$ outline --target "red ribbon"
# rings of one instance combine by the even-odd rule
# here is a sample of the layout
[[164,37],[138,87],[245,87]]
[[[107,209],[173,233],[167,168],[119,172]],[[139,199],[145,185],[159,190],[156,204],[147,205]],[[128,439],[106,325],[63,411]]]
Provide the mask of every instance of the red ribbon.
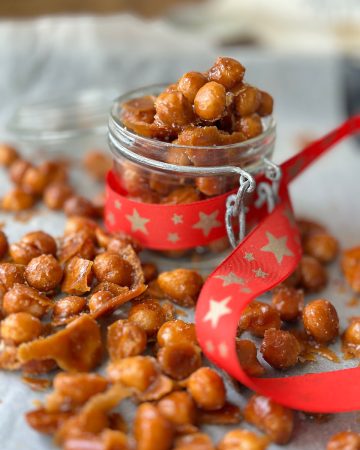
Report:
[[[283,177],[280,189],[280,201],[271,213],[265,215],[264,208],[257,211],[253,203],[247,216],[261,221],[230,255],[216,269],[208,278],[201,292],[196,309],[196,325],[198,341],[208,358],[242,383],[257,392],[261,393],[290,408],[315,412],[339,412],[360,410],[360,367],[327,372],[277,378],[261,378],[249,377],[242,369],[239,363],[235,347],[235,340],[239,318],[247,304],[288,277],[296,267],[301,257],[301,248],[298,230],[294,221],[287,186],[295,177],[342,139],[360,131],[360,115],[349,120],[323,138],[312,143],[301,152],[282,164]],[[132,224],[121,229],[129,232],[133,231],[136,237],[146,235],[145,244],[151,248],[187,248],[183,245],[203,245],[204,241],[223,236],[224,225],[212,226],[221,221],[223,209],[215,215],[216,210],[224,204],[227,195],[217,197],[201,202],[183,205],[150,205],[132,201],[121,195],[113,182],[114,176],[110,174],[107,187],[108,197],[106,212],[106,222],[111,231],[115,231],[124,220],[120,219],[121,213],[113,220],[114,209],[116,200],[126,205],[127,216],[132,214],[131,218],[146,218],[147,222],[135,220],[135,231],[131,219],[126,220]],[[181,247],[170,247],[165,239],[170,232],[177,233],[182,240]],[[170,231],[168,224],[175,214],[183,217],[183,223],[173,225],[181,225],[177,231]],[[207,215],[213,214],[207,226],[205,218],[201,223],[201,212]],[[190,236],[200,229],[200,241]],[[213,226],[205,233],[203,228]],[[199,220],[201,227],[194,226]],[[143,224],[147,232],[143,232]]]

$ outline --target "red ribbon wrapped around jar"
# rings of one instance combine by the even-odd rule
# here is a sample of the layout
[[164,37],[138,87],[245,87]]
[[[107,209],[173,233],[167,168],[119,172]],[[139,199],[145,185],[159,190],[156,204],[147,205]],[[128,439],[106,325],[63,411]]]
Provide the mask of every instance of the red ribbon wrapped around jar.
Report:
[[[358,410],[360,406],[360,367],[288,377],[263,378],[249,377],[241,367],[236,353],[235,340],[239,318],[244,309],[252,300],[280,283],[292,273],[298,264],[301,256],[299,232],[295,223],[287,185],[300,173],[342,139],[360,131],[360,116],[352,118],[323,138],[311,144],[301,152],[281,165],[281,172],[269,161],[274,147],[275,125],[270,119],[263,134],[252,140],[219,148],[194,147],[192,156],[202,162],[197,166],[187,166],[181,159],[174,163],[179,147],[171,144],[155,142],[127,131],[117,119],[121,100],[115,103],[110,124],[110,144],[115,157],[115,169],[108,174],[105,219],[109,231],[124,231],[131,234],[146,248],[165,251],[180,252],[191,249],[223,249],[229,238],[235,248],[208,278],[201,292],[196,309],[196,325],[198,341],[208,358],[246,386],[291,408],[316,412],[337,412]],[[214,196],[205,200],[192,197],[189,180],[200,182],[214,189]],[[166,187],[169,183],[178,186],[177,198],[172,202]],[[144,193],[151,184],[152,189],[147,198],[138,196],[140,189]],[[159,198],[150,197],[154,190],[158,190]],[[248,228],[253,230],[245,237],[245,221]],[[336,396],[328,394],[336,391]],[[215,181],[206,183],[206,179]],[[183,195],[183,202],[178,200]]]

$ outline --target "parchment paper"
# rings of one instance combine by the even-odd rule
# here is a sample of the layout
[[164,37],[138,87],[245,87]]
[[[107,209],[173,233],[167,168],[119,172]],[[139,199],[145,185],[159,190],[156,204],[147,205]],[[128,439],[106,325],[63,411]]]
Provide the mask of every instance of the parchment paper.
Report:
[[[177,33],[162,24],[143,24],[134,19],[114,17],[97,19],[80,17],[76,19],[44,19],[38,22],[0,23],[0,92],[2,103],[0,114],[1,138],[13,138],[6,133],[5,125],[16,106],[26,101],[47,98],[52,94],[88,88],[114,88],[119,94],[138,85],[175,79],[184,71],[208,68],[217,54],[233,55],[248,65],[248,79],[273,93],[276,100],[276,115],[278,122],[278,141],[274,160],[280,162],[296,150],[296,137],[303,132],[318,136],[330,129],[342,120],[342,91],[339,58],[333,55],[306,56],[277,54],[239,49],[217,49],[203,42],[194,42],[191,36]],[[352,142],[347,142],[326,157],[298,180],[292,189],[296,212],[324,222],[339,239],[342,247],[359,244],[360,199],[360,149]],[[47,395],[34,392],[21,382],[19,374],[0,372],[0,450],[47,450],[55,448],[50,439],[35,432],[25,424],[24,413],[33,408],[33,401]],[[360,431],[359,413],[336,414],[329,421],[319,424],[303,417],[297,419],[294,438],[286,448],[293,450],[306,449],[323,450],[330,435],[348,429]],[[0,222],[6,222],[5,230],[13,243],[27,231],[41,229],[58,236],[63,231],[64,216],[41,209],[28,223],[22,223],[13,220],[12,216],[0,212]],[[342,329],[347,324],[346,318],[360,314],[359,308],[345,306],[352,296],[349,289],[339,291],[340,274],[337,261],[331,268],[331,281],[323,296],[333,301],[341,315]],[[100,189],[78,169],[72,175],[78,191],[88,195]],[[334,364],[319,357],[317,362],[298,367],[290,373],[337,369],[347,364]],[[236,392],[228,382],[228,399],[241,406],[245,404],[248,391]],[[230,427],[206,427],[216,442]],[[0,172],[0,197],[10,186],[4,172]],[[129,403],[124,403],[120,409],[130,420],[134,410]],[[162,270],[179,264],[158,260]],[[210,258],[207,262],[207,270],[213,269],[218,261]],[[283,448],[272,444],[271,450]],[[240,427],[251,428],[245,422]],[[190,312],[186,320],[192,320]]]

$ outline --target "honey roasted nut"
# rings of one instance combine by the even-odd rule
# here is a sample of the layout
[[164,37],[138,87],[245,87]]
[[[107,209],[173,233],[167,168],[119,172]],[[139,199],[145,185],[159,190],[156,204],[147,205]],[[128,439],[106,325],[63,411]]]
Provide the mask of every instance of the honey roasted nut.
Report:
[[148,337],[151,337],[155,335],[166,320],[165,312],[161,306],[161,305],[154,301],[148,300],[143,303],[140,303],[131,307],[128,314],[128,319],[139,327],[144,330]]
[[344,251],[341,261],[341,266],[344,273],[345,277],[351,288],[355,293],[360,293],[360,247],[355,247]]
[[177,91],[171,92],[165,92],[159,95],[155,101],[156,116],[162,123],[170,127],[182,127],[186,125],[192,121],[193,117],[193,113],[192,109],[191,104],[187,99],[181,92]]
[[180,305],[187,307],[194,306],[201,289],[203,283],[203,279],[196,271],[188,269],[176,269],[172,271],[161,273],[158,277],[158,283],[161,289],[174,301]]
[[339,335],[339,320],[336,309],[328,300],[322,299],[317,299],[306,305],[303,311],[303,320],[305,331],[319,343],[328,343],[334,340]]
[[64,203],[64,211],[67,216],[82,216],[92,218],[97,217],[97,211],[91,201],[81,196],[73,195],[67,199]]
[[12,146],[8,144],[4,143],[0,144],[0,166],[2,166],[8,168],[19,158],[19,155],[15,147]]
[[294,424],[294,416],[291,410],[278,404],[266,397],[254,394],[249,400],[244,410],[244,417],[246,421],[255,426],[266,433],[272,441],[278,444],[287,444],[290,440],[293,432]]
[[30,163],[22,159],[18,158],[11,164],[9,172],[9,175],[12,182],[17,185],[21,185],[22,180],[25,173],[27,169],[31,167]]
[[112,161],[110,157],[102,151],[98,150],[90,150],[92,151],[87,151],[84,157],[83,162],[85,168],[91,176],[95,179],[99,181],[103,181],[106,175],[112,166]]
[[59,210],[63,209],[65,203],[73,194],[73,190],[67,183],[61,182],[55,182],[48,185],[45,189],[43,195],[43,200],[46,206],[50,209],[55,210]]
[[343,431],[336,434],[331,437],[327,444],[326,450],[360,450],[360,434],[355,432],[349,431]]
[[226,57],[219,57],[209,71],[208,74],[209,79],[217,82],[221,84],[228,89],[241,82],[244,76],[245,72],[245,68],[239,62],[234,59]]
[[137,450],[151,450],[155,449],[160,450],[170,450],[173,442],[174,431],[172,423],[161,414],[157,407],[149,403],[143,403],[137,409],[134,422],[134,435],[137,446]]
[[93,262],[82,258],[77,257],[73,257],[65,266],[63,282],[61,288],[62,292],[69,294],[76,295],[80,295],[90,291],[91,287],[90,285],[92,278],[92,270]]
[[302,311],[303,307],[304,299],[304,294],[302,290],[299,290],[292,287],[288,287],[284,285],[282,285],[274,289],[272,300],[272,305],[278,312],[280,316],[281,320],[287,321],[291,322],[297,320]]
[[25,283],[25,276],[24,278],[25,267],[24,265],[9,263],[5,262],[0,264],[0,282],[7,290],[12,288],[16,283],[21,284]]
[[226,392],[223,380],[215,371],[207,367],[202,367],[192,373],[187,382],[187,390],[194,400],[197,406],[205,410],[215,410],[220,409],[224,406],[226,397]]
[[163,372],[175,380],[182,380],[201,367],[201,353],[199,348],[190,343],[184,342],[174,343],[161,347],[157,355],[160,366]]
[[210,438],[207,434],[203,433],[193,433],[189,434],[186,434],[177,438],[175,445],[174,450],[215,450],[215,447]]
[[256,346],[252,341],[243,339],[236,339],[236,349],[238,358],[241,366],[244,371],[250,376],[260,376],[265,373],[265,369],[260,363],[257,358],[257,350]]
[[194,101],[194,111],[201,119],[209,121],[214,121],[219,120],[222,116],[224,112],[226,104],[226,91],[223,85],[218,83],[214,81],[212,81],[205,84],[200,88],[196,94]]
[[58,300],[54,303],[53,312],[53,318],[58,319],[67,318],[75,316],[79,314],[83,311],[86,306],[86,300],[84,297],[74,296],[67,296]]
[[8,315],[0,324],[1,336],[7,343],[13,343],[16,345],[22,344],[21,343],[30,341],[39,337],[42,331],[42,327],[41,323],[39,319],[26,312],[19,312]]
[[54,289],[59,285],[61,281],[63,276],[63,272],[62,268],[54,256],[49,254],[50,255],[41,255],[37,257],[32,259],[27,266],[25,270],[25,278],[29,285],[41,291],[50,291]]
[[207,78],[203,74],[199,72],[187,72],[180,78],[177,85],[178,89],[187,99],[191,103],[193,103],[196,95],[199,89],[207,82]]
[[27,264],[34,258],[43,254],[50,254],[56,257],[57,246],[54,238],[48,234],[42,231],[34,231],[24,235],[19,242],[10,245],[10,255],[15,263],[22,264]]
[[273,367],[277,369],[287,369],[295,365],[298,361],[301,349],[300,345],[294,335],[287,331],[275,329],[269,329],[265,331],[263,342],[261,346],[261,352],[265,361]]
[[8,315],[21,312],[25,312],[30,314],[35,317],[42,318],[52,307],[52,302],[45,296],[41,294],[34,288],[21,284],[15,283],[6,293],[3,298],[2,308],[5,314]]
[[106,281],[123,286],[130,286],[132,283],[132,269],[131,265],[118,254],[109,252],[105,252],[97,256],[94,261],[93,268],[94,273],[98,281]]
[[78,257],[89,260],[93,259],[96,251],[94,242],[92,237],[90,233],[85,229],[81,231],[67,235],[63,238],[59,249],[58,256],[60,263],[65,263],[69,261],[72,257]]
[[280,315],[276,309],[272,306],[262,302],[257,301],[253,301],[246,307],[242,314],[240,318],[238,327],[240,332],[244,331],[248,331],[255,336],[262,337],[264,336],[266,330],[272,328],[279,329],[281,325]]
[[237,429],[227,432],[221,440],[218,445],[218,450],[265,450],[269,443],[269,439],[264,436],[260,436],[253,432],[245,429]]
[[176,391],[171,393],[164,397],[158,402],[157,407],[161,414],[163,416],[173,424],[181,430],[181,426],[190,425],[195,424],[196,418],[197,413],[195,404],[192,398],[187,392],[183,391]]
[[329,234],[325,233],[313,233],[308,235],[304,237],[303,244],[304,252],[309,255],[315,258],[324,264],[332,262],[336,257],[338,253],[338,241],[334,237]]
[[107,347],[111,361],[115,361],[127,357],[140,355],[145,350],[147,342],[147,337],[145,331],[134,323],[120,319],[110,325],[107,330]]
[[181,320],[176,319],[174,320],[166,321],[160,328],[157,334],[157,342],[160,347],[162,347],[166,345],[182,343],[188,343],[193,345],[197,345],[197,341],[196,337],[195,326],[193,323],[188,323]]
[[2,207],[5,211],[9,211],[16,212],[32,208],[36,201],[35,197],[31,194],[26,192],[20,188],[15,188],[10,191],[3,197],[2,202]]
[[149,356],[134,356],[126,358],[118,359],[108,365],[107,372],[110,381],[114,383],[119,382],[128,387],[134,388],[141,392],[145,391],[156,379],[159,375],[159,370],[155,359]]
[[88,300],[88,306],[91,313],[93,313],[97,311],[101,308],[105,306],[114,296],[111,292],[107,291],[99,291],[95,293],[91,295],[91,296]]
[[240,90],[236,97],[234,102],[236,111],[237,114],[242,117],[248,116],[256,112],[260,105],[261,99],[261,95],[260,91],[256,88],[252,86],[248,85],[244,85]]
[[301,286],[306,290],[310,292],[317,292],[325,287],[327,283],[327,274],[324,268],[318,260],[310,256],[304,255],[300,262]]

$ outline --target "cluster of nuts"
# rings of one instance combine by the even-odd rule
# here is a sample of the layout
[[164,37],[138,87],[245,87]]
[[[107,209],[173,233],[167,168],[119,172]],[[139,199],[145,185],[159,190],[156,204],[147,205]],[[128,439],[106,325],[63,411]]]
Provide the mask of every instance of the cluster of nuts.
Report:
[[[43,162],[36,166],[22,158],[17,149],[7,144],[0,144],[0,165],[8,170],[9,177],[14,185],[13,189],[4,195],[0,203],[1,208],[6,211],[16,212],[32,208],[40,199],[50,210],[64,210],[67,215],[81,215],[94,218],[102,216],[103,201],[100,196],[92,202],[84,197],[77,195],[70,183],[67,163],[59,160],[50,160]],[[111,159],[102,152],[94,150],[86,152],[83,162],[85,169],[94,179],[103,181],[106,173],[111,167]]]
[[[199,450],[266,449],[270,442],[285,444],[291,439],[294,425],[294,412],[262,396],[253,394],[243,412],[227,400],[224,382],[216,371],[205,366],[196,338],[194,324],[177,319],[172,303],[187,308],[195,305],[203,283],[202,277],[194,270],[178,269],[158,274],[156,266],[151,263],[141,264],[138,255],[140,246],[126,235],[106,233],[95,221],[85,217],[72,217],[67,220],[64,236],[57,240],[42,231],[27,233],[17,242],[9,244],[5,234],[0,232],[0,289],[2,319],[0,326],[2,349],[0,353],[0,367],[4,370],[21,370],[34,385],[34,376],[60,369],[64,370],[55,376],[52,391],[41,406],[26,414],[27,422],[37,431],[53,435],[58,445],[67,450],[84,450],[92,447],[101,450],[153,450]],[[292,277],[274,291],[272,305],[254,301],[241,317],[239,329],[264,338],[261,349],[264,360],[277,369],[285,369],[294,365],[298,360],[304,344],[296,334],[280,329],[282,321],[293,323],[302,315],[305,332],[318,343],[325,344],[332,341],[339,333],[338,317],[331,303],[323,299],[314,300],[303,307],[304,295],[298,286],[302,277]],[[240,362],[250,375],[261,376],[266,369],[258,362],[256,345],[248,339],[238,339],[237,346]],[[260,435],[242,428],[228,432],[216,446],[199,427],[204,424],[238,424],[242,418],[266,434]],[[312,231],[303,232],[304,247],[309,254],[325,254],[325,229],[321,231],[323,239],[315,238],[317,224],[311,224]],[[124,418],[112,410],[124,399],[130,397],[138,404],[131,434]],[[347,443],[350,450],[356,450],[359,437],[356,433],[344,432],[332,437],[328,448],[333,450]],[[91,372],[102,362],[103,350],[101,318],[106,315],[106,350],[109,358],[104,376]],[[359,321],[346,330],[347,341],[359,347]],[[120,309],[122,317],[111,314]],[[317,243],[305,246],[309,239]]]
[[[167,163],[185,166],[215,166],[221,164],[236,164],[231,159],[231,155],[235,158],[234,151],[198,151],[193,147],[215,147],[240,143],[259,136],[264,130],[263,118],[272,114],[273,106],[273,98],[267,93],[244,82],[245,67],[233,58],[219,57],[206,73],[194,72],[187,72],[177,82],[169,86],[157,96],[149,95],[129,100],[121,105],[120,120],[126,128],[142,136],[160,141],[170,142],[174,145],[166,148],[167,154],[165,158]],[[121,183],[130,196],[151,203],[185,203],[220,194],[230,190],[235,187],[238,180],[233,177],[207,177],[187,178],[185,186],[166,175],[148,173],[127,162],[120,162],[116,166]],[[235,155],[242,153],[238,148]]]

